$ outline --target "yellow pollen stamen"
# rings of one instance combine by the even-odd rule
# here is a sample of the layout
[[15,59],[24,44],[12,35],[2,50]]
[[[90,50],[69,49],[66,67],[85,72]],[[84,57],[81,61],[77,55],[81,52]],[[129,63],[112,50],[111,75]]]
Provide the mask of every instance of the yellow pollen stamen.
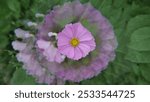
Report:
[[71,38],[70,44],[74,47],[75,47],[80,43],[78,39],[77,38],[73,38],[72,40]]

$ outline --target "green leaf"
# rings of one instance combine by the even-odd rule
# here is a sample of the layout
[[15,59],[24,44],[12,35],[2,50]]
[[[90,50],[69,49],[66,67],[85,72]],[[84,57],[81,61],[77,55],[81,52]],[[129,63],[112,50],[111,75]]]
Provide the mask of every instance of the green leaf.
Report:
[[13,11],[14,12],[18,12],[20,9],[20,5],[18,1],[19,0],[7,0],[7,2],[9,9]]
[[26,9],[31,8],[29,7],[31,2],[32,2],[34,1],[26,0],[20,0],[20,3],[23,8]]
[[[127,42],[131,41],[130,42],[128,46],[128,51],[125,58],[130,61],[132,62],[139,63],[150,63],[150,50],[149,43],[150,43],[149,39],[150,35],[149,36],[150,29],[149,31],[150,27],[150,15],[139,15],[141,16],[136,16],[136,17],[130,20],[127,26],[127,31],[128,37],[129,39],[127,41]],[[131,36],[131,37],[130,39],[129,37]]]
[[137,80],[137,85],[149,85],[150,83],[150,82],[149,82],[143,79],[145,78],[141,77]]
[[103,0],[90,0],[90,2],[95,8],[99,9],[100,5],[101,3],[102,5]]
[[112,3],[114,8],[121,8],[126,6],[127,5],[127,1],[125,0],[113,0]]
[[[32,10],[32,13],[36,14],[34,13],[46,13],[50,11],[50,8],[51,10],[54,6],[59,5],[61,5],[63,2],[63,0],[43,0],[45,1],[41,0],[34,0],[33,4],[32,5],[30,13]],[[32,0],[30,0],[30,1],[31,1]]]
[[120,38],[118,39],[119,43],[119,48],[118,46],[117,50],[125,54],[128,52],[128,48],[127,45],[128,47],[130,40],[131,35],[132,37],[133,32],[141,28],[150,26],[150,18],[149,20],[150,16],[150,15],[139,15],[135,17],[130,19],[128,22],[128,24],[126,25],[127,26],[121,29],[119,29],[119,33],[117,34],[117,38]]
[[148,51],[139,51],[141,52],[131,49],[130,48],[125,57],[125,59],[135,63],[150,63],[150,52]]
[[150,42],[150,27],[145,27],[141,28],[132,33],[131,37],[130,41],[131,40],[128,46],[129,48],[139,51],[150,51],[150,44],[149,46]]
[[131,15],[134,16],[139,15],[150,14],[150,7],[138,5],[134,2],[132,4],[132,11]]
[[143,3],[142,7],[144,5],[145,6],[149,6],[150,4],[150,0],[142,0],[141,3],[142,5]]
[[145,80],[149,81],[149,85],[150,83],[150,72],[149,74],[150,70],[150,64],[142,64],[141,63],[140,68],[142,75],[145,79]]
[[36,84],[35,79],[32,77],[26,74],[25,70],[24,70],[20,68],[18,70],[17,68],[14,74],[12,79],[11,80],[11,84],[24,85],[31,85]]
[[103,0],[100,6],[102,8],[104,8],[108,6],[108,5],[112,5],[113,1],[114,0]]
[[131,19],[128,23],[127,27],[127,31],[128,35],[132,34],[134,31],[140,28],[150,26],[150,15],[139,15]]
[[0,40],[0,49],[1,49],[5,48],[8,44],[8,40],[7,36],[3,35],[1,35]]
[[5,33],[8,33],[11,27],[10,22],[11,22],[8,18],[7,20],[5,19],[1,20],[0,21],[0,27],[1,31],[0,29],[0,35],[3,35],[1,34],[5,35]]
[[5,0],[1,0],[0,3],[0,19],[3,19],[1,20],[6,19],[10,16],[11,13],[10,10],[7,5],[7,1]]
[[20,16],[20,9],[21,11],[20,6],[20,2],[17,0],[8,0],[7,3],[8,7],[12,12],[11,11],[12,15],[13,16],[16,18],[19,18]]

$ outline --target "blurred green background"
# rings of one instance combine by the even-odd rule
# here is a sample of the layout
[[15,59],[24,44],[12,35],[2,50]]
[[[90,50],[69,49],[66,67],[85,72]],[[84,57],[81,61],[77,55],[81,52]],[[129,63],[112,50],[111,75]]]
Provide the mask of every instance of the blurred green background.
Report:
[[[150,84],[150,0],[79,0],[83,3],[90,2],[94,7],[102,12],[102,13],[113,25],[118,42],[118,47],[116,51],[116,57],[115,61],[111,62],[106,70],[105,70],[100,74],[98,76],[91,79],[85,80],[79,83],[66,82],[66,84],[81,84],[79,85],[86,84],[120,84]],[[19,27],[23,28],[23,20],[30,20],[35,21],[35,13],[41,13],[45,14],[56,5],[60,5],[64,3],[70,1],[74,0],[0,0],[0,84],[37,84],[32,76],[28,76],[22,68],[22,64],[18,63],[15,56],[16,52],[12,49],[11,42],[15,39],[14,34],[14,29]]]

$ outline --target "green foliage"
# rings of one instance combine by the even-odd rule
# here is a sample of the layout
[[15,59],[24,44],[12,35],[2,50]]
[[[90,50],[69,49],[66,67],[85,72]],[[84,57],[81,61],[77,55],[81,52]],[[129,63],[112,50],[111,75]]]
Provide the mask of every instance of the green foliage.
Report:
[[7,3],[8,7],[12,12],[12,13],[16,14],[13,16],[17,17],[21,16],[19,15],[20,11],[20,2],[17,0],[8,0]]
[[[83,3],[89,2],[105,16],[112,23],[115,33],[117,37],[118,45],[116,52],[116,59],[112,62],[109,63],[108,67],[97,76],[94,77],[94,78],[82,81],[80,84],[150,84],[150,45],[149,47],[150,41],[150,0],[79,0]],[[13,33],[15,28],[22,27],[24,20],[28,21],[29,19],[35,21],[35,13],[42,13],[46,14],[50,10],[56,5],[61,5],[65,2],[72,1],[74,0],[0,0],[0,84],[36,84],[34,78],[26,74],[25,70],[22,69],[22,65],[16,60],[15,56],[16,52],[15,53],[11,46],[11,42],[15,39]],[[90,27],[91,31],[96,33],[94,26]],[[61,26],[70,21],[63,20]],[[88,27],[88,22],[82,22]],[[70,84],[74,84],[74,83],[67,83]],[[76,84],[80,83],[75,83]]]
[[142,27],[144,28],[140,28],[133,32],[130,39],[131,40],[128,46],[129,48],[139,51],[150,51],[150,44],[149,46],[150,42],[150,27]]
[[150,64],[142,64],[141,63],[140,68],[142,75],[146,81],[147,80],[150,84],[150,73],[149,75],[150,69]]
[[[143,27],[150,26],[150,15],[138,15],[135,17],[130,19],[127,26],[127,32],[129,35],[135,31],[136,30]],[[149,14],[150,14],[150,13],[149,12]]]
[[135,50],[129,49],[127,54],[126,55],[125,59],[126,59],[132,62],[139,63],[150,63],[150,53],[149,55],[150,52],[148,52],[140,51],[140,52]]
[[6,47],[8,43],[8,39],[7,36],[2,35],[0,38],[0,48],[5,48]]
[[36,84],[35,79],[32,77],[27,75],[25,71],[26,70],[24,70],[21,68],[20,68],[15,71],[13,76],[11,80],[11,84],[25,85],[27,85]]
[[0,84],[10,84],[10,81],[13,73],[15,69],[15,67],[19,67],[19,64],[18,64],[14,55],[14,52],[13,51],[5,50],[0,50]]

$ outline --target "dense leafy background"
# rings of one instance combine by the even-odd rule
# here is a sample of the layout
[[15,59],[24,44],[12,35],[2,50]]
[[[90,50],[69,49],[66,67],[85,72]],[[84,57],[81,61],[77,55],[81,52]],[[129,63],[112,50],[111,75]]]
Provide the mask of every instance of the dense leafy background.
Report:
[[[88,80],[85,80],[79,83],[72,83],[68,82],[65,84],[150,84],[150,0],[79,0],[83,3],[90,2],[97,9],[101,11],[103,15],[107,17],[112,24],[114,28],[117,39],[119,44],[116,53],[116,57],[115,61],[111,62],[106,70],[105,70],[100,74],[98,76]],[[47,13],[52,7],[56,5],[60,5],[71,0],[0,0],[0,84],[38,84],[34,80],[34,78],[30,76],[26,75],[25,71],[21,68],[21,64],[17,62],[15,56],[16,52],[12,48],[11,43],[14,39],[14,29],[18,27],[23,27],[23,20],[29,20],[35,21],[34,17],[36,12],[43,13]]]

